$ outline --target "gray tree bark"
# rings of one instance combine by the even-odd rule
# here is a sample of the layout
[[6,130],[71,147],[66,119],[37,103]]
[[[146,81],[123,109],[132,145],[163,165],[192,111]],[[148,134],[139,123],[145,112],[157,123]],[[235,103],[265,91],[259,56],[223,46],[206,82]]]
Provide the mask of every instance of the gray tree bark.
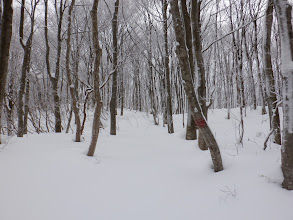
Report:
[[93,75],[94,81],[94,91],[95,107],[93,123],[92,128],[92,133],[91,142],[89,147],[88,156],[93,156],[95,152],[96,146],[98,139],[100,127],[100,118],[102,105],[100,96],[99,73],[100,62],[102,54],[102,50],[99,45],[98,21],[97,11],[99,2],[99,0],[94,0],[91,12],[92,26],[92,33],[93,43],[95,58],[95,62]]
[[116,122],[117,102],[117,77],[118,57],[118,44],[117,40],[118,24],[118,16],[119,4],[119,0],[116,0],[115,2],[113,18],[112,19],[112,24],[113,44],[113,74],[112,90],[112,94],[110,104],[110,120],[111,118],[110,127],[110,134],[112,135],[116,135]]
[[[199,101],[203,115],[204,115],[206,120],[207,120],[207,115],[208,109],[206,103],[206,78],[205,74],[206,74],[203,56],[202,51],[201,32],[200,17],[200,3],[198,3],[198,0],[192,0],[191,3],[191,17],[192,37],[192,41],[197,65],[198,69],[198,75],[197,73],[198,79],[198,89],[197,89]],[[202,132],[200,131],[199,130],[198,144],[200,149],[203,150],[208,150],[208,148],[202,136]]]
[[274,130],[273,134],[274,142],[275,143],[280,145],[281,143],[280,120],[279,117],[279,112],[277,106],[278,103],[275,86],[275,82],[272,64],[271,53],[271,35],[273,19],[273,0],[269,0],[268,3],[265,15],[265,22],[264,45],[264,67],[267,80],[267,97],[269,108],[268,108],[270,119],[270,127]]
[[79,111],[77,102],[76,91],[73,84],[71,76],[70,63],[71,42],[71,19],[73,8],[75,4],[75,0],[72,0],[71,4],[69,8],[68,19],[67,37],[66,46],[67,44],[66,57],[66,70],[68,83],[71,96],[72,100],[72,108],[75,116],[76,128],[76,136],[75,140],[76,142],[80,142],[81,140],[81,124],[79,115]]
[[[194,79],[195,70],[194,63],[193,47],[192,42],[192,36],[191,25],[190,16],[187,9],[186,0],[180,0],[181,4],[182,16],[184,25],[186,46],[187,46],[188,50],[188,55],[190,67],[192,75],[191,76],[193,81]],[[191,111],[189,108],[189,104],[188,103],[187,112],[187,116],[186,135],[186,140],[196,140],[197,138],[197,131],[196,126],[194,122],[194,120],[192,120]]]
[[0,47],[0,145],[1,143],[1,133],[2,121],[1,121],[3,101],[4,99],[5,89],[7,77],[8,70],[9,56],[10,45],[12,33],[12,19],[13,15],[12,0],[6,0],[4,1],[3,2],[3,15],[1,23]]
[[163,6],[163,13],[164,33],[164,39],[165,59],[165,63],[164,61],[165,69],[166,84],[167,102],[167,117],[168,133],[174,133],[173,119],[172,112],[172,100],[171,87],[170,78],[169,59],[168,40],[168,26],[167,21],[168,23],[167,16],[167,9],[168,5],[167,0],[162,0]]
[[190,106],[191,114],[193,117],[193,119],[201,132],[202,132],[204,140],[208,147],[210,151],[213,163],[213,167],[215,172],[223,170],[222,160],[219,148],[214,136],[209,127],[206,120],[204,115],[202,112],[201,108],[194,90],[191,76],[191,72],[186,45],[184,33],[185,33],[182,21],[181,20],[178,3],[178,0],[170,0],[171,7],[171,11],[174,29],[177,43],[176,46],[176,53],[179,61],[183,82],[184,80],[184,87]]
[[[22,64],[21,74],[20,85],[18,93],[18,127],[17,136],[19,137],[23,137],[27,130],[27,125],[28,103],[28,99],[27,95],[25,101],[26,99],[25,105],[23,100],[25,93],[29,94],[29,88],[25,91],[26,86],[28,80],[27,74],[29,73],[30,67],[31,53],[33,37],[34,32],[35,12],[37,5],[40,1],[33,1],[35,2],[30,5],[32,6],[30,15],[30,33],[25,43],[24,40],[24,33],[23,35],[24,30],[25,8],[25,0],[22,0],[21,7],[20,23],[19,32],[20,43],[24,51],[23,63]],[[26,109],[24,112],[24,105]]]
[[281,153],[282,159],[282,163],[281,167],[284,175],[284,179],[282,184],[284,188],[289,190],[293,190],[293,70],[292,66],[293,60],[293,43],[292,18],[292,7],[287,0],[274,0],[274,4],[277,16],[281,41],[281,52],[282,66],[281,70],[283,77],[283,130],[282,149]]

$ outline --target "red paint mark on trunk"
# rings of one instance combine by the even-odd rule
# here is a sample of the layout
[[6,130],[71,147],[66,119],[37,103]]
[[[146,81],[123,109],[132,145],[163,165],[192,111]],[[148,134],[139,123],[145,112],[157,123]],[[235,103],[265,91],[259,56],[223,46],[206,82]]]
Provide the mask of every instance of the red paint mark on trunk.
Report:
[[195,123],[198,128],[202,128],[206,127],[207,124],[206,123],[205,119],[198,119],[200,120],[195,120]]

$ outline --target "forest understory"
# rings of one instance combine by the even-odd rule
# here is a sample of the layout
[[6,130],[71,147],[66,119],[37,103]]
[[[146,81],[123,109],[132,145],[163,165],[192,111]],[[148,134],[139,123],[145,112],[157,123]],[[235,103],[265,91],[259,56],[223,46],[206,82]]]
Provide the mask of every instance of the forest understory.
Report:
[[292,0],[51,0],[0,0],[0,220],[173,220],[212,220],[293,220],[293,37]]
[[89,118],[81,143],[74,142],[74,131],[70,135],[63,133],[27,134],[24,138],[10,137],[6,144],[1,145],[0,158],[0,171],[1,175],[0,188],[0,217],[4,220],[40,220],[63,219],[78,220],[82,219],[93,220],[100,219],[115,220],[119,219],[136,220],[160,220],[164,219],[173,220],[183,219],[188,220],[200,219],[205,220],[215,219],[224,220],[263,220],[291,220],[293,216],[291,207],[293,202],[293,192],[282,189],[281,184],[283,179],[280,167],[281,161],[280,146],[269,142],[267,149],[263,151],[263,143],[269,131],[269,115],[260,115],[260,108],[256,111],[247,109],[247,116],[244,120],[245,128],[243,146],[238,143],[239,133],[239,109],[231,109],[231,119],[227,120],[227,109],[209,110],[210,125],[219,144],[224,164],[224,171],[214,173],[209,151],[200,151],[196,140],[185,141],[185,128],[183,128],[183,115],[174,115],[174,134],[168,134],[165,127],[154,125],[152,116],[145,113],[126,110],[123,116],[117,116],[117,136],[109,135],[110,119],[103,119],[104,129],[101,129],[98,146],[94,157],[86,157],[91,134],[92,111],[88,112]]

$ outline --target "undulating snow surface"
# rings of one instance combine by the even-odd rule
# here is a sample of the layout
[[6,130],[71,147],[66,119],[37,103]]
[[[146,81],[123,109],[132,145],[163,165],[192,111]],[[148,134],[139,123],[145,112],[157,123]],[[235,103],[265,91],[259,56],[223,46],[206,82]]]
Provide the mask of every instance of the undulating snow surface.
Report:
[[280,165],[280,146],[270,144],[266,151],[262,151],[264,138],[269,131],[267,115],[261,117],[260,112],[247,110],[245,121],[245,135],[243,147],[237,144],[238,131],[237,110],[232,111],[232,119],[226,120],[226,110],[211,110],[209,116],[210,125],[215,134],[221,149],[225,170],[218,173],[213,172],[209,151],[204,152],[199,150],[196,141],[186,141],[184,137],[185,133],[182,127],[182,115],[175,116],[175,134],[171,135],[161,126],[153,126],[152,117],[147,117],[145,113],[138,113],[127,111],[123,117],[118,116],[118,129],[117,136],[110,136],[108,122],[104,122],[106,128],[101,131],[95,156],[91,158],[86,156],[91,134],[91,127],[88,121],[83,143],[73,143],[74,134],[31,134],[23,138],[12,137],[8,144],[0,146],[0,220],[213,220],[293,220],[293,192],[281,189],[282,176]]

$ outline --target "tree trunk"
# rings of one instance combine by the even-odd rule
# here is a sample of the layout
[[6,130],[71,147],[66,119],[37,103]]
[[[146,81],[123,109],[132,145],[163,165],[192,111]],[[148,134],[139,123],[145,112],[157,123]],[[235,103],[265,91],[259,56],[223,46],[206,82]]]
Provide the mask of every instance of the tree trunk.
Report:
[[[195,56],[198,69],[198,75],[197,73],[198,79],[198,89],[197,89],[199,101],[201,109],[202,112],[205,117],[206,121],[207,119],[207,112],[208,110],[206,104],[206,88],[205,69],[203,57],[202,52],[201,33],[200,16],[200,3],[198,3],[198,0],[192,0],[191,3],[191,23],[193,39],[192,44],[193,42],[193,47],[195,52]],[[198,144],[200,149],[203,150],[208,150],[208,148],[202,136],[202,132],[200,131],[199,130],[199,135]]]
[[262,115],[266,114],[265,101],[265,97],[263,77],[263,71],[261,71],[260,64],[258,48],[258,39],[257,26],[257,22],[256,20],[253,22],[254,26],[254,46],[253,44],[255,57],[256,60],[257,70],[259,82],[259,92],[261,96],[260,98],[261,98],[262,111]]
[[3,14],[1,24],[0,46],[0,145],[1,143],[1,136],[2,120],[1,122],[2,114],[2,109],[5,91],[8,69],[9,55],[10,45],[12,33],[12,24],[13,10],[12,5],[13,1],[11,0],[6,0],[2,2],[4,3]]
[[26,81],[26,90],[25,95],[24,112],[24,120],[23,125],[24,129],[23,134],[27,134],[28,130],[27,127],[28,121],[29,107],[30,91],[30,84],[29,77]]
[[[191,26],[190,17],[187,8],[186,4],[186,0],[181,0],[181,5],[182,15],[184,23],[185,37],[186,45],[188,49],[188,56],[191,73],[192,80],[194,80],[195,69],[194,64],[193,48],[192,43],[192,37]],[[189,110],[189,106],[188,104],[187,111],[187,116],[186,135],[186,140],[196,140],[197,138],[197,131],[196,126],[194,122],[194,120],[192,120],[191,111]]]
[[81,124],[79,114],[79,110],[77,104],[77,100],[76,93],[72,80],[71,76],[70,63],[71,42],[71,19],[73,8],[75,4],[75,0],[72,0],[71,4],[69,8],[68,18],[68,22],[67,35],[68,33],[67,39],[66,46],[67,44],[66,57],[66,70],[68,83],[71,96],[72,100],[72,108],[75,116],[76,130],[76,136],[75,140],[76,142],[80,142],[81,140]]
[[110,114],[111,118],[110,129],[110,134],[112,135],[116,135],[116,118],[117,98],[117,78],[118,58],[118,47],[117,42],[118,22],[118,14],[119,4],[119,0],[116,0],[115,3],[115,7],[112,22],[113,45],[113,74],[112,90],[112,94],[110,104]]
[[275,131],[273,132],[274,138],[274,143],[279,144],[280,146],[281,142],[280,121],[279,116],[279,112],[277,106],[277,98],[275,86],[275,81],[272,67],[271,54],[271,34],[273,19],[273,0],[269,0],[268,3],[265,16],[265,27],[266,25],[264,36],[264,66],[265,72],[267,79],[267,93],[269,109],[270,121],[270,127]]
[[281,70],[283,77],[283,137],[282,143],[283,142],[281,154],[282,156],[282,169],[284,177],[283,187],[289,190],[293,190],[293,91],[293,70],[292,66],[293,58],[293,44],[292,17],[292,7],[287,0],[274,0],[275,8],[279,25],[279,29],[281,41],[281,54],[282,66]]
[[174,133],[173,119],[172,104],[172,100],[171,87],[170,78],[169,59],[168,40],[168,28],[167,11],[167,7],[168,5],[167,0],[162,0],[163,2],[163,11],[164,31],[164,36],[165,56],[165,63],[164,61],[165,66],[165,70],[166,86],[167,92],[166,90],[167,96],[167,119],[168,129],[168,133]]
[[[62,129],[61,118],[61,105],[60,98],[58,94],[58,85],[60,73],[60,63],[62,44],[62,36],[61,38],[62,30],[62,24],[64,12],[66,8],[65,3],[66,5],[66,0],[63,5],[63,0],[60,1],[59,10],[58,22],[57,37],[57,54],[55,72],[55,76],[50,75],[50,79],[52,84],[53,95],[54,99],[54,105],[55,125],[55,131],[56,133],[60,133]],[[57,7],[57,5],[54,6]]]
[[187,105],[187,116],[186,133],[186,137],[185,135],[186,140],[196,140],[197,138],[197,131],[195,123],[192,117],[191,112],[189,105],[188,103]]
[[217,172],[223,170],[222,160],[219,148],[217,143],[208,125],[204,115],[201,110],[201,108],[194,90],[191,75],[191,71],[188,56],[185,39],[184,33],[185,33],[183,25],[180,16],[178,4],[178,0],[173,0],[169,3],[171,3],[171,11],[174,29],[177,43],[176,46],[176,53],[179,61],[183,82],[184,80],[184,87],[190,106],[191,114],[196,124],[203,135],[205,142],[210,150],[211,156],[212,158],[214,171]]
[[[123,116],[124,110],[124,99],[125,95],[124,82],[124,70],[122,65],[121,69],[120,82],[120,100],[121,98],[120,103],[120,115]],[[123,58],[123,48],[124,36],[122,33],[121,40],[121,50],[120,54],[122,60]]]
[[92,26],[92,33],[93,43],[95,58],[95,62],[93,75],[94,81],[94,89],[95,109],[93,122],[92,129],[92,135],[91,142],[89,147],[88,156],[93,156],[95,152],[97,142],[99,134],[100,126],[100,118],[102,105],[101,101],[99,83],[99,72],[100,62],[102,54],[102,50],[99,45],[99,39],[97,10],[98,8],[99,0],[94,0],[91,12]]
[[[30,5],[32,6],[32,11],[30,15],[30,32],[27,40],[24,44],[23,34],[25,14],[25,0],[22,0],[21,7],[20,23],[19,32],[19,36],[21,45],[24,51],[24,54],[22,66],[21,73],[20,85],[18,95],[18,127],[17,136],[19,137],[23,137],[23,134],[26,132],[27,128],[27,123],[25,122],[25,118],[24,105],[23,98],[25,94],[25,89],[27,80],[27,75],[29,72],[30,68],[31,50],[34,31],[34,20],[35,10],[38,3],[36,1],[34,5]],[[27,88],[26,93],[29,93],[29,88]],[[26,106],[29,103],[25,103]]]

